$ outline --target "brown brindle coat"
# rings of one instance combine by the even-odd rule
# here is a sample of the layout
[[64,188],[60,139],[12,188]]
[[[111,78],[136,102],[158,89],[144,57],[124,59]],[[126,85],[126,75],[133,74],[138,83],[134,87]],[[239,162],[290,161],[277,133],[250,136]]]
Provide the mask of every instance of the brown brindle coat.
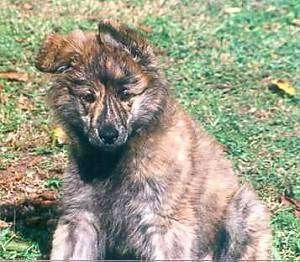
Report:
[[211,137],[170,97],[167,84],[156,64],[152,50],[144,38],[134,31],[117,22],[105,20],[99,23],[99,33],[85,33],[79,30],[65,36],[54,34],[47,37],[37,57],[37,68],[45,72],[53,73],[55,77],[49,93],[50,101],[55,113],[63,124],[72,141],[70,148],[70,164],[65,176],[64,184],[63,213],[55,233],[51,255],[52,260],[80,259],[127,258],[145,258],[151,260],[175,260],[212,259],[216,261],[256,260],[270,258],[270,236],[267,211],[250,189],[245,186],[240,187],[234,174],[230,163],[225,157],[221,146]]

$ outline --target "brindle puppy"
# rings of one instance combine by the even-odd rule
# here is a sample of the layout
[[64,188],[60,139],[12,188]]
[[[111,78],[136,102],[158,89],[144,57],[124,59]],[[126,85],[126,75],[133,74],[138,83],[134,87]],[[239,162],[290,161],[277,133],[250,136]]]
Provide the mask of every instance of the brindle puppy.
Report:
[[51,105],[71,139],[69,167],[65,174],[64,183],[63,214],[59,221],[54,237],[51,260],[84,259],[123,258],[134,254],[138,259],[142,257],[151,260],[173,260],[212,259],[216,261],[225,261],[269,259],[270,243],[270,236],[267,211],[250,189],[239,186],[230,163],[225,157],[221,146],[196,123],[169,94],[169,87],[156,63],[153,51],[145,39],[135,31],[118,22],[105,20],[100,22],[98,33],[75,31],[67,35],[52,34],[47,37],[38,54],[36,66],[40,71],[53,73],[54,79],[49,95]]

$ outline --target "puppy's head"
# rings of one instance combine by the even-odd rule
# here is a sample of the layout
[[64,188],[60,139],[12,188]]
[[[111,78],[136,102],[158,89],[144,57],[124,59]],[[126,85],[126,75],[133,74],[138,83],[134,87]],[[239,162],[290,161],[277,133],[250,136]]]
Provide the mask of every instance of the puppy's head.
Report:
[[36,66],[40,71],[54,74],[54,81],[49,93],[49,100],[56,114],[63,123],[71,136],[86,140],[91,144],[102,149],[112,150],[126,143],[128,139],[142,129],[151,126],[158,118],[164,107],[167,94],[167,89],[160,79],[159,73],[155,66],[155,60],[152,49],[144,38],[135,31],[116,21],[104,20],[99,23],[98,33],[84,32],[77,30],[67,35],[52,34],[46,37],[36,58]]

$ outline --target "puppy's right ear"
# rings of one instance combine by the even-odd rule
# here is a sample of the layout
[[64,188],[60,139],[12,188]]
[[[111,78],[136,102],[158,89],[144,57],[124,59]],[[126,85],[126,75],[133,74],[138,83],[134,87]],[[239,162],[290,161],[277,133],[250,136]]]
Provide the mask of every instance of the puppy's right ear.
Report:
[[45,39],[39,51],[37,56],[35,65],[37,69],[43,72],[54,73],[61,73],[70,70],[76,66],[79,62],[80,58],[80,54],[84,48],[87,38],[85,33],[80,30],[75,30],[70,33],[66,35],[52,34],[48,35]]
[[37,54],[35,65],[37,69],[43,72],[52,73],[56,73],[63,72],[65,68],[66,69],[68,65],[62,61],[58,61],[59,59],[59,54],[65,44],[63,43],[65,42],[64,37],[58,34],[49,34],[44,40],[42,45],[39,50],[38,55]]

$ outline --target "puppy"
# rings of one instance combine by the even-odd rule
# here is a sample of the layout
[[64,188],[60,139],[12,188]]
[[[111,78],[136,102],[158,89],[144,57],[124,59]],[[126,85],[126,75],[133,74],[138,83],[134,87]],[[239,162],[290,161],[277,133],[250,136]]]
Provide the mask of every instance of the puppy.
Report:
[[36,66],[40,71],[53,74],[53,84],[49,91],[49,100],[55,114],[63,125],[71,141],[69,163],[64,179],[62,214],[54,235],[51,260],[89,260],[115,258],[144,258],[148,260],[185,260],[208,259],[217,261],[260,260],[270,259],[270,233],[268,225],[268,213],[252,191],[245,186],[240,187],[234,174],[230,163],[225,157],[221,146],[196,123],[169,94],[169,87],[157,64],[153,50],[143,36],[117,21],[104,20],[99,23],[98,32],[84,32],[77,30],[67,35],[51,34],[44,41],[37,57]]

